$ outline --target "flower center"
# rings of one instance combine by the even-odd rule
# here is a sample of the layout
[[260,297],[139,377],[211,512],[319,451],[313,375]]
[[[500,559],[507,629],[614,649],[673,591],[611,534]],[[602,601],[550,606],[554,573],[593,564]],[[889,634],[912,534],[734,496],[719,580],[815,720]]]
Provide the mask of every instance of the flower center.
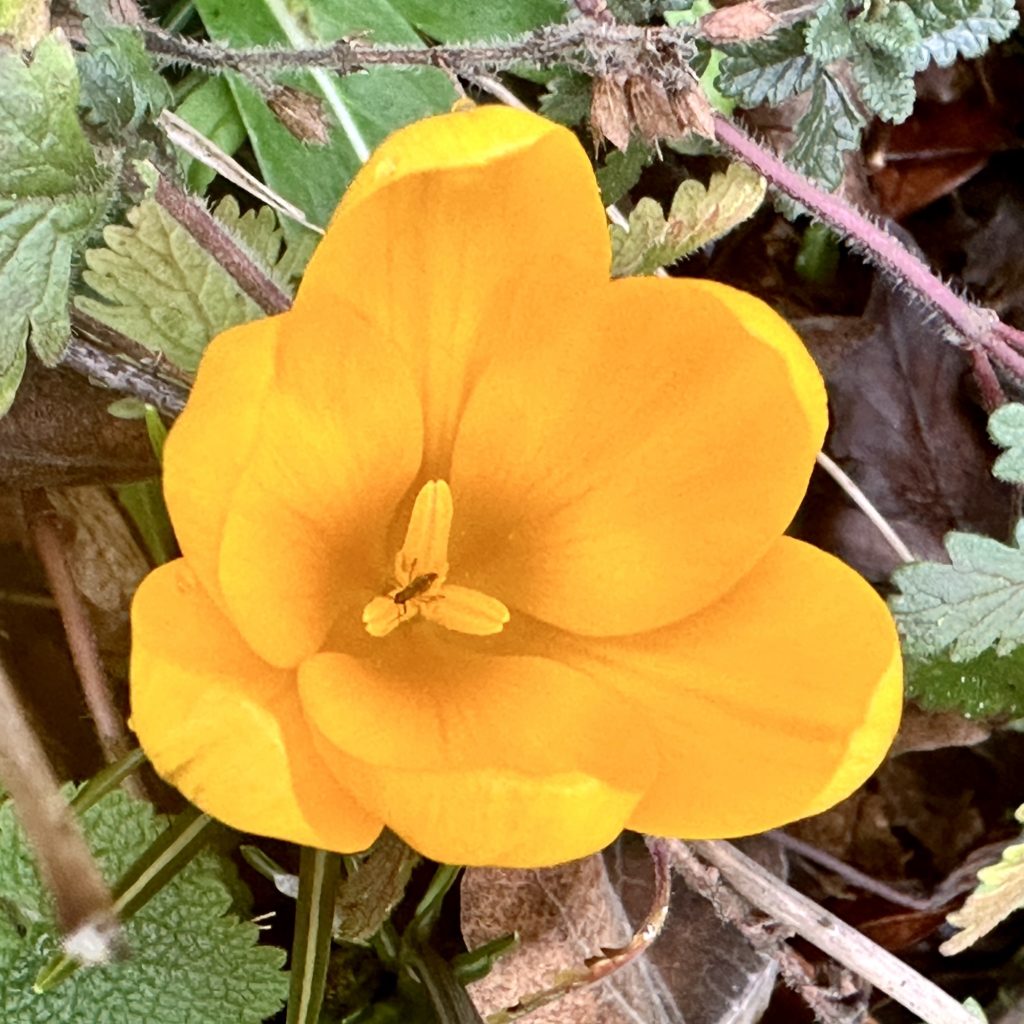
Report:
[[386,636],[403,623],[419,615],[448,629],[474,635],[490,635],[500,632],[510,617],[508,609],[498,600],[474,589],[448,584],[448,547],[453,511],[452,491],[443,479],[425,483],[416,497],[403,545],[395,557],[394,574],[397,586],[385,595],[374,597],[363,609],[362,620],[368,634],[377,637]]

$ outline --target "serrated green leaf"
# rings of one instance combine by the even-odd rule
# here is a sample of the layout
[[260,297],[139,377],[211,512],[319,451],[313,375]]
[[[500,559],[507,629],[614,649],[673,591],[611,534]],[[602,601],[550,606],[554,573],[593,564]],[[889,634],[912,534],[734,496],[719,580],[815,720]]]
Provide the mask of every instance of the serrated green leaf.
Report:
[[553,76],[547,84],[547,90],[541,98],[539,106],[540,113],[549,119],[568,126],[580,124],[589,114],[592,96],[592,87],[590,78],[580,73],[569,72]]
[[[0,1019],[21,1024],[140,1024],[182,1024],[188,1020],[209,1024],[258,1024],[282,1007],[288,980],[281,970],[283,951],[259,945],[256,926],[229,915],[232,898],[224,879],[226,864],[211,853],[200,854],[125,925],[132,956],[121,963],[77,973],[61,986],[40,996],[31,987],[40,967],[58,948],[52,929],[48,898],[36,876],[34,864],[8,803],[0,807],[0,965]],[[149,806],[119,791],[109,794],[82,815],[85,833],[108,878],[120,876],[167,827]]]
[[615,204],[632,188],[637,184],[643,171],[652,161],[653,153],[640,139],[633,138],[625,151],[614,150],[609,153],[601,167],[596,170],[596,177],[601,193],[602,202],[606,207]]
[[559,23],[565,19],[568,7],[560,0],[492,0],[479,4],[467,3],[463,0],[392,0],[393,6],[408,22],[433,39],[444,42],[486,39],[513,36],[547,24]]
[[794,26],[781,30],[769,39],[723,47],[724,53],[715,82],[716,87],[726,96],[734,97],[742,107],[752,107],[765,103],[776,105],[797,94],[811,88],[819,72],[818,64],[806,52],[804,26]]
[[753,214],[764,199],[766,184],[759,174],[743,164],[733,163],[725,172],[713,175],[707,187],[693,180],[682,183],[676,192],[667,220],[658,203],[648,198],[639,201],[629,217],[629,232],[615,225],[610,228],[612,244],[612,277],[620,277],[647,274],[696,251],[704,245],[727,232]]
[[128,213],[129,226],[110,225],[103,231],[106,248],[87,251],[83,281],[101,297],[76,296],[77,307],[155,352],[159,352],[184,370],[193,372],[208,341],[228,327],[263,316],[259,306],[241,290],[234,280],[175,219],[153,200],[147,199]]
[[[323,99],[326,114],[332,124],[329,144],[313,147],[300,142],[281,123],[252,87],[235,75],[226,76],[266,184],[300,208],[313,223],[325,226],[347,185],[369,151],[395,129],[420,118],[449,109],[456,97],[450,81],[442,71],[432,68],[409,69],[380,67],[344,78],[322,69],[281,79]],[[243,4],[197,0],[196,7],[211,37],[236,47],[289,43],[297,47],[364,33],[379,43],[420,44],[422,40],[388,0],[300,0],[287,4],[269,0],[256,0]],[[286,234],[290,242],[296,229],[285,223]]]
[[927,710],[938,711],[955,711],[969,718],[984,719],[1024,716],[1024,647],[1019,649],[1001,657],[992,650],[987,650],[977,657],[963,662],[952,662],[947,654],[923,659],[911,656],[906,659],[906,692],[908,697]]
[[[1013,912],[1024,906],[1024,839],[1004,848],[1000,861],[977,872],[978,884],[961,907],[946,918],[949,924],[962,930],[941,945],[939,950],[945,955],[953,955],[967,949],[991,931]],[[1016,810],[1017,821],[1024,821],[1024,805]]]
[[81,244],[102,220],[111,199],[113,174],[98,162],[77,121],[78,79],[71,51],[63,36],[51,36],[41,42],[28,66],[16,52],[0,53],[0,221],[0,416],[9,408],[24,369],[26,339],[44,362],[53,366],[61,356],[69,335],[68,292],[72,260]]
[[908,67],[905,57],[863,47],[858,49],[857,57],[852,67],[853,77],[859,88],[860,97],[869,109],[883,119],[895,124],[903,123],[912,113],[916,95],[913,73]]
[[96,17],[88,17],[83,24],[88,46],[77,58],[82,94],[82,105],[87,111],[87,121],[94,125],[103,125],[111,135],[136,130],[147,117],[155,117],[171,100],[171,91],[165,80],[157,73],[145,48],[141,32],[138,28],[104,23]]
[[993,539],[966,533],[949,533],[945,541],[952,564],[921,562],[902,567],[894,573],[893,580],[903,592],[892,599],[893,611],[910,653],[922,657],[939,654],[948,649],[954,662],[967,661],[993,646],[997,655],[1008,654],[1024,642],[1024,523],[1021,519],[1015,531],[1016,547],[1012,548]]
[[[921,45],[921,33],[917,18],[910,5],[902,0],[892,0],[881,9],[882,13],[876,16],[862,16],[851,21],[851,30],[856,41],[877,51],[891,55],[912,66],[914,51]],[[872,15],[876,8],[872,4]]]
[[847,0],[826,0],[806,24],[806,52],[823,64],[825,64],[850,56],[854,49],[854,42],[850,22],[847,16]]
[[822,73],[815,82],[808,109],[796,126],[796,141],[787,155],[788,163],[831,190],[838,188],[843,174],[843,151],[855,149],[859,144],[864,120],[841,85],[829,73]]
[[1016,403],[1008,403],[995,411],[990,417],[988,423],[988,431],[993,443],[1008,450],[996,459],[992,471],[996,478],[1015,484],[1024,484],[1024,404]]
[[932,61],[942,67],[951,66],[958,57],[975,58],[985,53],[991,43],[1006,40],[1020,22],[1013,0],[907,0],[919,22],[922,40],[914,55],[914,68],[921,71]]

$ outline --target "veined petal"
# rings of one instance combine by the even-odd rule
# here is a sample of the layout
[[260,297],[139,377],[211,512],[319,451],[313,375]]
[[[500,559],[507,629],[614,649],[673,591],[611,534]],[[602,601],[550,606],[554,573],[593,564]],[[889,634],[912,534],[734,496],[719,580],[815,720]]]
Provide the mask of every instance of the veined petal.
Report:
[[217,565],[228,504],[258,434],[261,409],[274,375],[275,350],[279,329],[286,319],[278,316],[237,326],[214,338],[204,353],[188,403],[169,433],[164,454],[164,492],[180,547],[209,595],[222,605]]
[[363,608],[370,597],[386,589],[392,566],[387,531],[420,465],[422,432],[421,405],[403,356],[349,308],[308,306],[282,319],[272,385],[262,404],[258,432],[226,513],[219,563],[219,581],[232,620],[254,650],[273,664],[289,667],[319,648],[338,615],[346,615],[359,630]]
[[[380,655],[370,658],[323,652],[305,661],[299,669],[299,691],[307,719],[336,749],[369,765],[414,771],[469,772],[492,768],[518,775],[540,777],[581,773],[596,778],[611,777],[619,788],[639,793],[653,777],[654,762],[642,733],[645,716],[612,688],[592,678],[587,671],[541,655],[487,653],[487,641],[463,641],[418,619],[380,642]],[[515,636],[504,641],[508,647],[517,647]]]
[[825,395],[821,378],[802,343],[783,320],[761,301],[722,285],[704,281],[635,279],[616,282],[596,295],[586,310],[536,323],[549,342],[543,347],[506,347],[482,376],[462,417],[453,458],[451,482],[462,530],[452,540],[448,556],[458,579],[544,621],[584,635],[621,635],[650,630],[678,620],[725,594],[785,529],[802,497],[826,427]]
[[570,301],[607,280],[610,256],[606,222],[593,173],[582,147],[568,130],[532,115],[497,105],[420,121],[386,139],[352,183],[308,269],[296,300],[295,310],[353,302],[376,322],[383,337],[401,346],[413,368],[424,403],[425,475],[445,477],[457,420],[475,379],[497,353],[507,347],[547,346],[549,339],[534,329],[545,322],[544,309]]
[[639,793],[575,771],[541,776],[499,768],[482,768],[470,771],[422,771],[369,766],[341,753],[322,736],[317,737],[317,748],[340,781],[358,788],[361,798],[415,849],[440,863],[527,868],[553,865],[595,852],[612,841],[624,827]]
[[586,643],[592,659],[583,662],[592,673],[601,662],[606,680],[648,711],[647,739],[659,752],[661,767],[656,780],[631,817],[628,826],[644,832],[693,838],[718,838],[756,833],[823,810],[853,792],[880,763],[897,729],[902,705],[902,668],[897,634],[885,604],[864,580],[838,560],[799,541],[783,537],[738,585],[712,606],[683,622],[648,635]]
[[132,725],[157,772],[204,811],[240,830],[344,852],[360,851],[372,843],[382,824],[335,781],[316,753],[297,698],[295,672],[272,667],[255,656],[203,589],[183,559],[154,570],[142,583],[133,602]]

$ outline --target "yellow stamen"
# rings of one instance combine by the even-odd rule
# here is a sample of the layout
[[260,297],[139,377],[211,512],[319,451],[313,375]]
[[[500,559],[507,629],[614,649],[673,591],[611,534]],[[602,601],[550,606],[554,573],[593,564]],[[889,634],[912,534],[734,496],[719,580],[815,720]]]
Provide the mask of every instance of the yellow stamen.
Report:
[[497,599],[471,588],[445,584],[449,568],[447,557],[453,510],[451,490],[444,479],[426,482],[416,497],[403,545],[395,557],[394,574],[397,586],[385,595],[374,597],[364,608],[362,619],[367,632],[376,637],[386,636],[401,624],[419,615],[448,629],[474,635],[490,635],[500,632],[510,617],[508,609]]

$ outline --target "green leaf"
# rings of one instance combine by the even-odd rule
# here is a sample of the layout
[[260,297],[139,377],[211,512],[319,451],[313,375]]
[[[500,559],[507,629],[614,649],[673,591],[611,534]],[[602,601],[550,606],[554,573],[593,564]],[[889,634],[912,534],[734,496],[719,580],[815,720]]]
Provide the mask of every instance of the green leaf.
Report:
[[649,166],[653,158],[653,153],[640,139],[633,138],[625,151],[614,150],[609,153],[601,167],[597,169],[596,176],[601,193],[602,202],[606,207],[615,204],[632,188],[637,184],[644,169]]
[[[952,955],[964,951],[990,932],[1013,912],[1024,906],[1024,838],[1004,848],[999,862],[981,869],[977,872],[978,884],[961,907],[946,918],[949,924],[962,930],[941,945],[939,950],[945,955]],[[1024,822],[1024,804],[1017,809],[1015,816],[1019,822]]]
[[931,60],[941,67],[951,66],[958,56],[973,58],[983,55],[991,43],[1006,40],[1020,22],[1013,0],[909,0],[910,6],[918,18],[922,39],[914,57],[915,70],[923,70]]
[[775,105],[812,87],[820,71],[814,59],[806,53],[804,26],[794,26],[781,30],[768,40],[731,45],[723,48],[725,54],[721,61],[715,84],[724,95],[736,98],[740,106],[752,107],[765,103]]
[[[226,76],[266,184],[300,208],[313,223],[326,225],[345,188],[371,149],[398,127],[450,107],[457,97],[446,74],[435,68],[404,69],[381,67],[343,78],[322,68],[281,79],[323,99],[326,113],[332,125],[329,144],[313,147],[300,142],[285,128],[253,88],[235,75]],[[253,0],[244,4],[197,0],[196,6],[212,38],[237,47],[285,43],[298,47],[363,33],[380,43],[418,44],[422,40],[387,0],[299,0],[287,4],[271,0]],[[291,240],[295,229],[285,224],[286,233]]]
[[921,562],[902,567],[894,573],[893,580],[902,592],[891,600],[898,627],[905,636],[907,651],[916,656],[936,655],[948,649],[953,662],[967,661],[993,646],[998,656],[1008,654],[1024,642],[1024,523],[1021,519],[1015,531],[1016,547],[1012,548],[993,539],[968,533],[949,533],[945,542],[952,564]]
[[806,24],[806,52],[823,64],[825,64],[850,56],[854,49],[854,42],[850,23],[847,17],[847,0],[826,0]]
[[110,225],[102,233],[107,248],[88,250],[83,280],[100,298],[77,296],[76,305],[92,316],[150,349],[158,352],[186,371],[194,370],[207,343],[223,329],[263,316],[259,307],[176,220],[152,199],[147,199],[126,214],[130,226]]
[[909,69],[903,57],[864,47],[858,50],[857,58],[852,67],[853,77],[859,88],[860,97],[868,108],[880,117],[895,124],[903,123],[912,112],[916,96],[913,72]]
[[[287,987],[282,950],[258,945],[258,928],[229,914],[233,899],[224,879],[231,866],[211,853],[200,854],[125,925],[131,954],[127,960],[101,968],[78,971],[61,986],[42,995],[32,991],[33,981],[43,963],[57,950],[48,899],[36,875],[33,862],[9,803],[0,806],[0,1019],[21,1024],[140,1024],[182,1024],[191,1020],[207,1024],[259,1024],[281,1007]],[[165,830],[167,824],[147,805],[117,791],[107,795],[82,815],[86,834],[109,879],[123,874]]]
[[1024,649],[1019,648],[1004,657],[989,649],[977,657],[963,662],[952,662],[947,654],[923,659],[910,656],[906,658],[906,695],[928,711],[956,711],[969,718],[988,718],[1019,717],[1024,715]]
[[340,874],[341,859],[339,854],[303,847],[300,854],[300,867],[297,909],[291,959],[291,981],[288,1001],[287,1024],[318,1024],[323,1004],[332,937],[335,901]]
[[0,53],[0,197],[0,416],[9,408],[24,370],[26,339],[45,363],[52,366],[60,359],[69,335],[68,292],[72,261],[81,245],[103,219],[111,199],[114,178],[110,169],[98,163],[77,119],[79,85],[71,50],[62,37],[51,36],[41,42],[29,66],[13,51]]
[[838,188],[843,176],[843,151],[855,149],[859,143],[864,120],[843,88],[828,72],[821,74],[815,83],[808,109],[796,126],[796,141],[787,155],[788,162],[830,190]]
[[730,164],[726,172],[713,175],[707,187],[694,180],[683,182],[676,192],[667,220],[658,203],[646,196],[639,201],[629,217],[629,232],[615,225],[610,228],[612,244],[612,276],[619,277],[647,274],[694,252],[710,241],[723,235],[755,212],[763,200],[766,186],[763,178],[745,164]]
[[988,431],[993,443],[1008,450],[996,459],[992,471],[994,476],[1009,483],[1018,484],[1024,483],[1024,404],[1016,403],[1008,403],[995,411],[990,417],[988,423]]
[[539,107],[540,113],[549,119],[568,126],[576,125],[584,121],[589,114],[592,96],[592,87],[590,78],[580,73],[568,72],[553,76],[547,84],[547,90],[540,100]]
[[157,73],[145,48],[141,32],[138,28],[105,24],[98,17],[88,17],[83,24],[88,47],[78,56],[77,62],[82,91],[81,103],[88,112],[86,120],[91,124],[104,126],[110,135],[135,131],[149,117],[154,117],[171,102],[171,91],[165,80]]
[[921,45],[921,33],[917,18],[910,6],[903,0],[891,0],[878,16],[862,16],[851,22],[851,29],[857,42],[876,50],[900,58],[910,68],[913,64],[913,52]]
[[[208,80],[188,94],[174,112],[228,155],[233,155],[244,142],[247,136],[247,131],[230,87],[225,79],[219,77]],[[197,193],[203,193],[216,175],[216,171],[179,150],[182,165],[189,189]]]
[[562,22],[568,9],[562,0],[490,0],[486,3],[468,3],[464,0],[393,0],[393,7],[414,26],[431,38],[444,42],[484,39],[521,34],[541,26]]

